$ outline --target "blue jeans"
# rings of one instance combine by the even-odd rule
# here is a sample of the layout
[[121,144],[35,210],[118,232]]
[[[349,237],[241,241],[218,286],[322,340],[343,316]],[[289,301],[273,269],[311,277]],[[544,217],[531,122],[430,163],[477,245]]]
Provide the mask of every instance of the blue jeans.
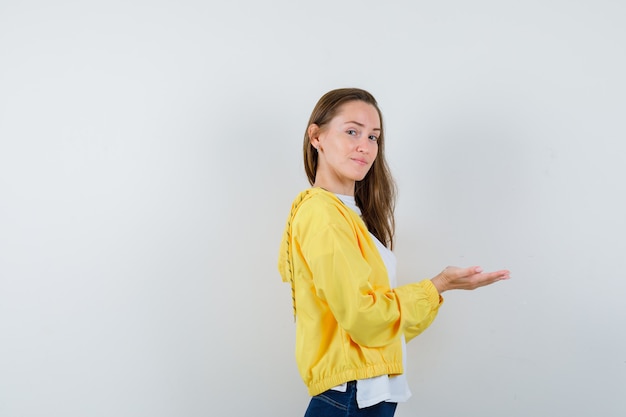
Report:
[[304,417],[393,417],[398,403],[387,402],[383,402],[359,410],[356,399],[356,382],[352,381],[348,383],[346,393],[332,390],[326,391],[316,396],[312,397]]

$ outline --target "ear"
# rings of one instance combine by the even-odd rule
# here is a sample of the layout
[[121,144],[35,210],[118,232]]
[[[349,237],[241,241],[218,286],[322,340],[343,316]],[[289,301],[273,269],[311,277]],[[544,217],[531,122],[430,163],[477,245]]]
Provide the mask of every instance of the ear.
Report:
[[319,146],[319,138],[320,132],[321,130],[317,124],[312,124],[308,127],[307,131],[310,142],[313,147],[318,148]]

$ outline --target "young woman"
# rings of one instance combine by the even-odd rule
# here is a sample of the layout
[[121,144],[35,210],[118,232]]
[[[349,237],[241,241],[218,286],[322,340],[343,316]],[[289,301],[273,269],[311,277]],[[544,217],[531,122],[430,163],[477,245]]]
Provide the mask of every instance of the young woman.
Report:
[[312,187],[299,194],[293,203],[280,247],[278,268],[284,281],[291,283],[296,324],[296,357],[298,368],[312,398],[305,416],[393,416],[397,403],[406,401],[411,394],[403,373],[406,366],[405,344],[424,330],[432,323],[443,301],[442,292],[454,289],[473,289],[509,278],[509,271],[484,272],[477,266],[466,268],[448,267],[434,278],[396,287],[396,262],[393,252],[395,186],[384,156],[384,133],[382,115],[373,96],[362,89],[346,88],[331,91],[322,96],[312,112],[304,137],[304,156],[305,170]]

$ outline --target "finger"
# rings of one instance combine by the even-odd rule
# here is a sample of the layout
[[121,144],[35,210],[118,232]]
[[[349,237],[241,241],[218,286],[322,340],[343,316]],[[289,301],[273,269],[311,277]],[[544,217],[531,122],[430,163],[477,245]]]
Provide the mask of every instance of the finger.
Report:
[[500,271],[486,272],[482,273],[482,275],[487,276],[493,277],[498,276],[509,276],[510,274],[511,273],[507,270],[498,270]]
[[506,270],[499,270],[491,273],[494,274],[504,279],[505,277],[508,278],[510,277],[510,271]]
[[485,273],[481,274],[477,274],[471,279],[476,281],[474,282],[479,282],[487,284],[496,282],[502,280],[509,279],[510,277],[508,271],[497,271],[495,272]]
[[474,266],[462,268],[461,267],[449,266],[443,271],[446,273],[457,278],[469,277],[480,273],[484,270],[479,266]]
[[483,273],[483,268],[479,266],[473,266],[465,269],[464,274],[461,276],[467,277],[471,277],[475,275],[478,275]]

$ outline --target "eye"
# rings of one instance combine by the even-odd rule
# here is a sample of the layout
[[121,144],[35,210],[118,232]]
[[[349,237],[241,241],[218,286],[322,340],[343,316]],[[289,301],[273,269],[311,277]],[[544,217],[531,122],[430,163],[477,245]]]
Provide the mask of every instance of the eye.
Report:
[[379,141],[378,140],[378,137],[374,135],[370,135],[369,138],[371,140],[375,142]]
[[357,131],[354,129],[348,129],[346,132],[348,135],[355,136],[357,135]]

